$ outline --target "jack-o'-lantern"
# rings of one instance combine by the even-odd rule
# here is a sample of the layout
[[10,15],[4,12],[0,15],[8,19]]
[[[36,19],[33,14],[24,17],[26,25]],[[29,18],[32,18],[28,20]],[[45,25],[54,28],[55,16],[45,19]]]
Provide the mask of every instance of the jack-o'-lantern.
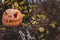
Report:
[[22,15],[20,11],[15,9],[7,9],[3,14],[2,18],[2,22],[4,26],[7,26],[10,27],[8,26],[12,27],[16,26],[16,27],[21,24],[23,19]]

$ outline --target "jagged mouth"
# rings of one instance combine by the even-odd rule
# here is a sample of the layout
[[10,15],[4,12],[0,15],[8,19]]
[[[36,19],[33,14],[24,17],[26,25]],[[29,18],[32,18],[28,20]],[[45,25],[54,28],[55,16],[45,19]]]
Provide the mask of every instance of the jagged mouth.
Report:
[[2,21],[4,26],[17,26],[21,24],[22,23],[22,19],[17,19],[19,20],[4,20]]
[[8,23],[12,23],[10,24],[15,23],[21,22],[21,19],[17,19],[19,20],[3,20],[3,22]]

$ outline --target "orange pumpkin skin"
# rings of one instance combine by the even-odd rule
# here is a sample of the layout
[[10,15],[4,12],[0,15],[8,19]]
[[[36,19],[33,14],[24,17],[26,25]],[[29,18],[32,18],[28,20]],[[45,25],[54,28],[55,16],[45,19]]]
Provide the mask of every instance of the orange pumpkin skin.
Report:
[[4,26],[12,27],[16,27],[21,24],[23,19],[22,15],[20,11],[15,9],[7,9],[3,14],[2,18],[2,22]]

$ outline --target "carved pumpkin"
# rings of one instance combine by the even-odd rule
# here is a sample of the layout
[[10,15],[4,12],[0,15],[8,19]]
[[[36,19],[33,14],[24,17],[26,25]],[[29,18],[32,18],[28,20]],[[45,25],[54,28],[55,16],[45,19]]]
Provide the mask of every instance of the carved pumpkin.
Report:
[[3,13],[2,20],[3,25],[7,26],[11,26],[12,27],[17,26],[21,24],[23,19],[22,15],[20,11],[15,9],[8,9]]

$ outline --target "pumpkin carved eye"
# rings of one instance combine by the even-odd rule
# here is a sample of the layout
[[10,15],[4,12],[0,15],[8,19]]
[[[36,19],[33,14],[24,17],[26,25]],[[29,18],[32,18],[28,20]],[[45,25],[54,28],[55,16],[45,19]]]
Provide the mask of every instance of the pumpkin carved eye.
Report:
[[8,15],[6,11],[4,15],[7,16]]
[[14,15],[14,18],[17,18],[18,13],[17,11]]

